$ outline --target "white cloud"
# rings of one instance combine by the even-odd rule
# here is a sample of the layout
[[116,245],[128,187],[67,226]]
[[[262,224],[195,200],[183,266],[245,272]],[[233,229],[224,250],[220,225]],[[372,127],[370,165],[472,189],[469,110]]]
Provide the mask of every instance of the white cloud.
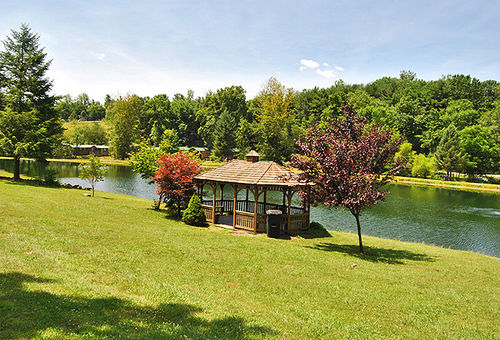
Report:
[[92,54],[96,59],[101,60],[105,60],[103,59],[107,56],[103,53],[92,53]]
[[307,59],[300,59],[300,72],[309,69],[314,70],[315,73],[323,77],[328,78],[335,78],[338,72],[344,71],[344,68],[337,65],[332,66],[326,62],[322,62],[320,67],[320,63],[313,60]]
[[306,69],[314,69],[319,68],[320,64],[313,60],[303,59],[301,59],[300,61],[301,67],[300,65],[300,70],[302,71]]
[[334,78],[336,76],[333,70],[322,70],[318,68],[316,71],[317,74],[326,78]]

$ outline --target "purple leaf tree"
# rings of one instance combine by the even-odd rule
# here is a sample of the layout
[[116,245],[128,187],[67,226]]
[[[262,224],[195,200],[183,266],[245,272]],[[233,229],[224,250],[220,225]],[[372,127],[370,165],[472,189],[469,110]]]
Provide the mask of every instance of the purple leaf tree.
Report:
[[302,197],[312,203],[322,203],[327,206],[348,209],[356,219],[359,240],[360,252],[363,252],[360,223],[359,218],[362,210],[381,201],[388,192],[382,190],[382,186],[390,181],[401,168],[403,164],[393,163],[394,157],[401,140],[393,138],[392,130],[384,130],[377,126],[368,126],[365,118],[358,115],[349,107],[342,107],[342,116],[321,125],[316,125],[307,130],[305,137],[297,141],[299,153],[292,156],[291,165],[300,170],[300,181],[314,184]]

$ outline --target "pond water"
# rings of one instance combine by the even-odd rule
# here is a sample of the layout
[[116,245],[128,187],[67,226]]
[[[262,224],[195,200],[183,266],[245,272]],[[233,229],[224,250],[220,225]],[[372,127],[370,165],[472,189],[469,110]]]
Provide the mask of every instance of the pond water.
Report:
[[[368,235],[414,242],[422,242],[456,249],[469,250],[494,256],[500,257],[500,194],[466,192],[428,187],[397,185],[390,185],[390,194],[386,196],[386,200],[362,212],[361,219],[362,233]],[[97,183],[96,190],[132,195],[148,199],[157,199],[154,186],[149,184],[138,175],[132,172],[130,167],[114,165],[109,167],[104,181]],[[311,209],[311,220],[321,223],[326,229],[356,232],[354,217],[349,212],[332,209],[320,205]],[[55,170],[60,182],[89,187],[88,183],[78,178],[78,166],[73,163],[50,162],[49,168]],[[37,177],[41,170],[39,165],[33,161],[22,161],[21,173]],[[13,171],[13,160],[0,159],[0,169]],[[281,202],[281,195],[268,195],[270,201]],[[225,196],[232,197],[228,191]]]

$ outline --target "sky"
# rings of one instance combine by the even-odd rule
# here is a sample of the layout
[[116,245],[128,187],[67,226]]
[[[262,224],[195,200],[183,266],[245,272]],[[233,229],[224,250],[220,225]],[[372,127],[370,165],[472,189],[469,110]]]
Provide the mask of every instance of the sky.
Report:
[[433,80],[448,74],[468,74],[481,80],[500,80],[500,0],[481,1],[412,1],[313,1],[234,0],[190,1],[107,1],[103,0],[61,1],[1,0],[0,5],[0,41],[25,22],[40,36],[40,41],[52,62],[48,75],[53,81],[53,94],[75,96],[85,91],[93,99],[102,101],[106,93],[114,97],[129,93],[144,96],[185,93],[191,88],[197,97],[226,86],[241,85],[247,92],[247,98],[253,98],[262,88],[268,78],[274,76],[285,86],[299,91],[306,88],[331,86],[340,79],[347,83],[368,83],[384,76],[398,77],[401,70],[412,70],[420,79]]

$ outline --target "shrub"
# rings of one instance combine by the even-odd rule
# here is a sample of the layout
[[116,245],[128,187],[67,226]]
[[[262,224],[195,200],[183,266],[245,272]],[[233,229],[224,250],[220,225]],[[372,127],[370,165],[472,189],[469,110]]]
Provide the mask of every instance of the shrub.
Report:
[[187,209],[183,213],[182,221],[187,224],[197,226],[202,226],[206,225],[206,219],[205,214],[202,208],[201,202],[199,197],[194,193],[189,202]]

